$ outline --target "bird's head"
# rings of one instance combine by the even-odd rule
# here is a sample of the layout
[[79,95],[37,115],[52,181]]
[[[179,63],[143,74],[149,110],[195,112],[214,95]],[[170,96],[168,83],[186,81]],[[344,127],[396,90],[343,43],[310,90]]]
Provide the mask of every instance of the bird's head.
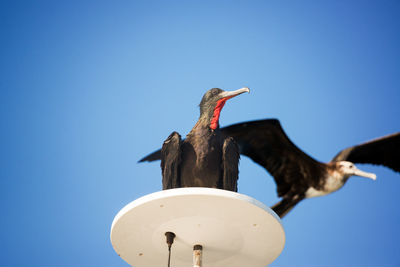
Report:
[[373,179],[371,180],[376,180],[376,174],[372,173],[365,172],[358,169],[352,162],[346,161],[338,161],[340,162],[336,162],[336,171],[337,171],[346,179],[350,177],[351,176],[358,176]]
[[224,105],[227,100],[245,92],[250,92],[249,88],[245,87],[234,91],[225,91],[221,89],[217,88],[213,88],[207,91],[204,95],[200,103],[200,121],[207,124],[210,128],[214,130],[219,127],[219,119],[220,113]]

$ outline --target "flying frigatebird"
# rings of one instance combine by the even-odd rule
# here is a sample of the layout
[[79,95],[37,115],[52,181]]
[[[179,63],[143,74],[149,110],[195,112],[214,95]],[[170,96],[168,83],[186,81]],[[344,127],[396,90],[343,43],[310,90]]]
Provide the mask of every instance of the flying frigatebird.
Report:
[[[285,216],[294,206],[304,199],[328,194],[341,188],[346,182],[350,176],[359,176],[376,179],[376,174],[364,172],[355,167],[354,163],[367,163],[386,166],[400,173],[400,159],[397,154],[400,149],[400,132],[369,141],[365,143],[347,148],[341,151],[328,163],[322,163],[309,156],[297,147],[288,137],[282,128],[279,121],[275,119],[244,122],[221,128],[222,136],[233,137],[239,147],[240,153],[249,157],[268,171],[273,177],[277,185],[277,195],[283,199],[271,208],[281,217]],[[160,160],[160,149],[138,161],[138,162]]]
[[222,135],[219,128],[219,121],[220,113],[227,100],[245,92],[250,92],[248,88],[244,88],[234,91],[225,91],[218,88],[212,88],[205,93],[200,104],[200,116],[197,122],[190,132],[187,134],[186,139],[182,141],[180,136],[177,132],[173,132],[164,142],[161,151],[161,159],[162,179],[163,189],[168,189],[180,187],[209,187],[237,191],[237,187],[239,155],[239,149],[233,138],[225,135]]

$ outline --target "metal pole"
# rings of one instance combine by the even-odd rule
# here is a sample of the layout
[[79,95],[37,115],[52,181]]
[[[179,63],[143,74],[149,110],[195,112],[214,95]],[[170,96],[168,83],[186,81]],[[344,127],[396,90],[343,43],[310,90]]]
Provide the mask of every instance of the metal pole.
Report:
[[202,267],[202,246],[200,245],[195,245],[193,249],[193,267]]

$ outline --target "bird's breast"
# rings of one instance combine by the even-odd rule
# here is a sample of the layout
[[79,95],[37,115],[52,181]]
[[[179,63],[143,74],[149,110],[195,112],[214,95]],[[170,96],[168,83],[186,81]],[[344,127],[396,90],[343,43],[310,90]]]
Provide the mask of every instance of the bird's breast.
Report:
[[212,136],[207,137],[209,138],[197,138],[194,140],[189,139],[183,146],[183,153],[181,165],[181,180],[184,186],[218,187],[222,174],[221,164],[222,160],[222,145],[219,141],[219,139]]
[[335,173],[331,174],[327,174],[321,187],[316,188],[311,186],[306,192],[306,198],[316,197],[321,196],[323,196],[338,190],[339,189],[344,185],[345,181],[339,175],[335,175]]

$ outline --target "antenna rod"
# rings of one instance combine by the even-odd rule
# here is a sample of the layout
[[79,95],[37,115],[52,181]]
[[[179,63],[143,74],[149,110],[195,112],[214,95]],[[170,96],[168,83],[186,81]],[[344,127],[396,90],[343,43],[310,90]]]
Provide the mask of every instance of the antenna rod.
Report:
[[193,249],[193,267],[202,267],[202,246],[200,245],[195,245]]

